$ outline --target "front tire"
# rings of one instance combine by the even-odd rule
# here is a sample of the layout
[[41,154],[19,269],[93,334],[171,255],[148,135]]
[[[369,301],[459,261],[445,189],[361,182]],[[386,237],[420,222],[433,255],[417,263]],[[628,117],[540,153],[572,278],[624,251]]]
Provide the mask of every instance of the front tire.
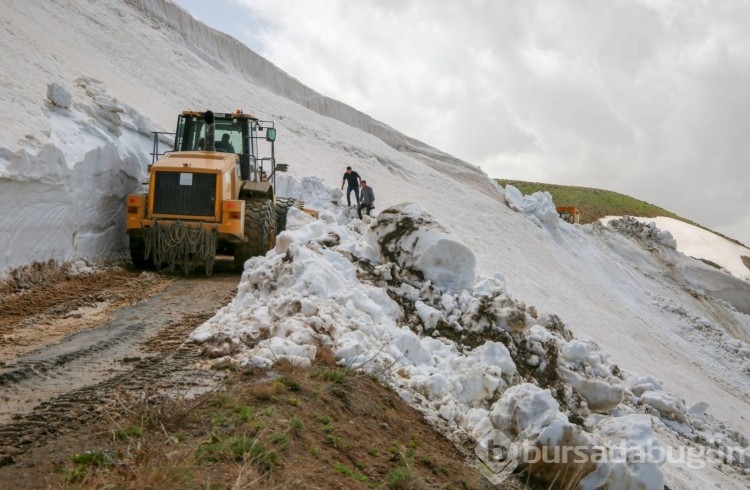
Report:
[[251,257],[264,255],[269,250],[275,246],[276,230],[276,222],[274,208],[271,198],[254,198],[245,201],[245,215],[244,234],[247,241],[235,244],[234,261],[236,268],[242,270],[246,261]]
[[276,213],[276,230],[277,234],[280,233],[286,229],[287,217],[288,208],[297,206],[298,201],[296,199],[287,197],[276,197],[275,211]]

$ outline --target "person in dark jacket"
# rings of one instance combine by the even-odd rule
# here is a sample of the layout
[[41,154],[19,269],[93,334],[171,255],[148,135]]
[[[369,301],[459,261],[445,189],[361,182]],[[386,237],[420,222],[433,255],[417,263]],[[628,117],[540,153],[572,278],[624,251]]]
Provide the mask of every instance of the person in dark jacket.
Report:
[[370,216],[370,212],[374,207],[375,198],[373,189],[367,185],[366,180],[360,180],[361,190],[361,198],[360,202],[358,206],[358,215],[361,220],[362,218],[362,209],[365,208],[368,216]]
[[358,206],[360,202],[359,186],[361,179],[359,174],[355,171],[352,170],[351,166],[347,166],[346,172],[344,174],[341,186],[341,190],[343,190],[344,183],[347,183],[347,202],[348,206],[351,206],[350,195],[352,191],[354,191],[357,203]]
[[235,153],[235,150],[233,146],[230,141],[230,135],[227,133],[225,133],[220,141],[215,143],[215,147],[217,151],[232,153]]

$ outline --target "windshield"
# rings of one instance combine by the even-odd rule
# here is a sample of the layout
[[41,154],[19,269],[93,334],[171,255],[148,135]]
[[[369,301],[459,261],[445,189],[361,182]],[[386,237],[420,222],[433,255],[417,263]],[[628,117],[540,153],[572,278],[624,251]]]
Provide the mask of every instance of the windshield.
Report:
[[[204,149],[205,143],[206,126],[205,121],[201,118],[190,115],[180,115],[176,133],[175,148],[179,151],[199,151]],[[215,150],[221,152],[234,153],[238,154],[242,152],[242,131],[241,124],[239,119],[226,118],[215,118]]]

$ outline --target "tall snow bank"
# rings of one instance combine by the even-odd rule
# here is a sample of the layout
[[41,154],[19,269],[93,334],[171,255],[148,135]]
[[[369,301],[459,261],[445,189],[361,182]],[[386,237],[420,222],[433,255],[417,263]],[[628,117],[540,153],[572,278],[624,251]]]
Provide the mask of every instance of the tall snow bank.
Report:
[[142,178],[149,145],[147,120],[130,108],[107,95],[105,86],[96,80],[82,76],[68,87],[59,81],[49,82],[46,94],[39,94],[49,128],[48,142],[26,145],[22,148],[0,148],[0,209],[14,210],[0,215],[0,277],[13,268],[36,261],[58,260],[65,261],[79,257],[92,258],[117,255],[127,248],[127,238],[124,232],[125,196],[135,190]]

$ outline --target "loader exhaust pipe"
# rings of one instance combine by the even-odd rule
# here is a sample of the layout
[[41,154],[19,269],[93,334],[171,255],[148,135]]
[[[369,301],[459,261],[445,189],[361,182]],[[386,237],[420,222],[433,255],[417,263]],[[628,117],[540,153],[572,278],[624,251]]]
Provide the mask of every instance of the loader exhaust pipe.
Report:
[[215,146],[215,133],[214,116],[213,112],[209,110],[204,113],[204,120],[206,124],[206,133],[204,147],[204,151],[216,151]]

